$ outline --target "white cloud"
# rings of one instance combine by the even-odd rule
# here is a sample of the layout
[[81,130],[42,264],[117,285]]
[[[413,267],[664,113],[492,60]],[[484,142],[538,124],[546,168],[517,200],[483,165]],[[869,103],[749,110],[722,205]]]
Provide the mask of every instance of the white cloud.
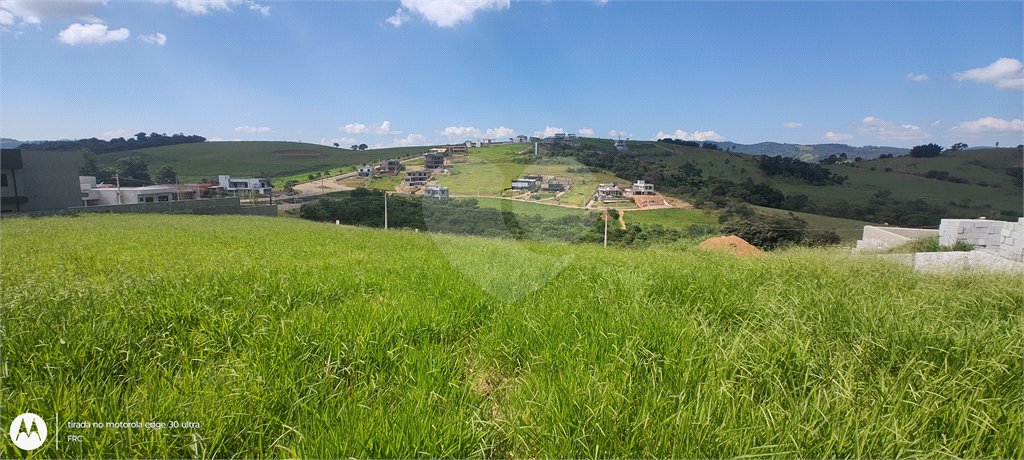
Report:
[[631,138],[636,137],[631,133],[627,133],[623,131],[620,131],[612,130],[608,133],[608,137],[615,138],[622,137],[627,138]]
[[930,126],[934,127],[938,127],[941,123],[941,120],[935,120],[934,122],[930,123]]
[[916,75],[912,73],[908,73],[905,78],[910,81],[921,82],[928,81],[929,77],[928,76],[924,74]]
[[83,45],[99,45],[112,42],[122,41],[128,38],[130,34],[129,30],[125,28],[114,30],[108,30],[107,26],[103,24],[92,24],[84,25],[79,23],[75,23],[59,33],[57,39],[61,42],[72,46]]
[[401,134],[401,131],[391,131],[391,125],[390,121],[385,121],[375,127],[375,131],[377,135]]
[[578,134],[579,134],[586,137],[592,137],[595,135],[595,131],[593,129],[584,127],[578,130]]
[[561,128],[548,126],[542,131],[535,131],[534,136],[542,138],[551,137],[555,135],[560,133],[564,134],[566,132]]
[[890,121],[869,116],[863,119],[858,127],[858,131],[860,135],[886,141],[911,141],[925,139],[930,137],[929,133],[924,132],[920,127],[908,124],[899,125]]
[[0,25],[14,25],[14,17],[12,13],[6,10],[0,9]]
[[454,126],[450,126],[439,132],[439,134],[452,138],[470,138],[477,139],[483,136],[480,129],[474,127]]
[[787,122],[782,124],[783,127],[793,129],[802,127],[802,123],[796,122]]
[[1024,90],[1024,64],[1020,60],[1007,58],[1001,58],[988,66],[983,68],[977,68],[962,72],[953,74],[953,77],[958,81],[970,80],[978,83],[989,83],[994,85],[998,90],[1011,89]]
[[165,35],[161,33],[156,33],[149,35],[140,35],[139,39],[146,43],[161,46],[165,45],[167,39]]
[[399,27],[403,24],[411,20],[411,16],[405,12],[402,8],[398,8],[395,15],[390,17],[385,20],[396,27]]
[[849,140],[853,138],[853,136],[849,134],[841,133],[828,132],[821,138],[830,141],[845,141]]
[[691,134],[681,130],[676,130],[675,132],[668,134],[661,131],[650,140],[654,140],[666,138],[673,138],[682,140],[703,141],[721,141],[725,138],[713,131],[696,131]]
[[397,138],[393,139],[391,146],[395,147],[416,146],[425,144],[426,137],[419,134],[411,133],[404,138]]
[[[454,27],[458,22],[471,20],[477,10],[500,10],[509,8],[510,0],[402,0],[402,5],[410,11],[417,13],[438,27]],[[394,24],[389,17],[388,22]]]
[[320,145],[331,146],[335,143],[339,144],[339,148],[349,149],[351,145],[356,144],[360,144],[360,142],[352,138],[343,137],[341,138],[333,138],[331,139],[321,138],[319,142]]
[[363,134],[369,132],[367,126],[363,124],[359,123],[352,123],[338,128],[338,131],[343,131],[349,134]]
[[957,126],[949,130],[958,134],[966,134],[970,135],[977,134],[1002,134],[1018,132],[1024,132],[1024,120],[1016,119],[1009,121],[992,117],[984,117],[974,121],[962,122]]
[[516,135],[516,131],[513,129],[502,126],[498,128],[488,128],[484,134],[484,138],[495,139],[500,139],[508,137],[512,137]]
[[233,129],[237,132],[258,133],[266,133],[272,131],[269,127],[256,127],[244,126],[240,126]]
[[[232,4],[246,7],[252,11],[265,16],[269,15],[269,7],[261,5],[253,0],[173,0],[172,3],[178,8],[191,14],[200,15],[205,15],[217,10],[230,12]],[[162,4],[168,0],[152,0]]]

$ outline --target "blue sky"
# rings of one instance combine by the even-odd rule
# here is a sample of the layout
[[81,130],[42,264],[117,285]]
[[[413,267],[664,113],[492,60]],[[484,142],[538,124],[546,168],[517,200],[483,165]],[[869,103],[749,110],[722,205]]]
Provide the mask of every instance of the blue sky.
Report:
[[130,136],[139,131],[196,134],[215,140],[286,140],[328,144],[417,145],[562,132],[594,137],[675,138],[739,142],[839,143],[908,147],[921,144],[1017,145],[1024,142],[1024,2],[852,2],[548,2],[503,0],[334,2],[240,0],[74,1],[52,2],[0,0],[0,136],[25,140]]

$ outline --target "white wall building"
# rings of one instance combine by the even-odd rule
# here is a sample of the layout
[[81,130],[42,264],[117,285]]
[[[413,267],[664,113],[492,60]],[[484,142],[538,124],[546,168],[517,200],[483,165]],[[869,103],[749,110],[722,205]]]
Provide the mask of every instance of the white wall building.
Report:
[[230,194],[254,192],[265,195],[270,195],[272,191],[271,181],[266,178],[255,178],[233,179],[228,175],[218,175],[218,184],[226,192]]
[[79,176],[80,187],[82,194],[82,206],[89,206],[129,204],[178,201],[178,185],[158,185],[139,187],[119,187],[108,185],[98,186],[94,176]]
[[442,199],[449,197],[449,188],[438,185],[429,185],[424,188],[424,196],[429,198]]

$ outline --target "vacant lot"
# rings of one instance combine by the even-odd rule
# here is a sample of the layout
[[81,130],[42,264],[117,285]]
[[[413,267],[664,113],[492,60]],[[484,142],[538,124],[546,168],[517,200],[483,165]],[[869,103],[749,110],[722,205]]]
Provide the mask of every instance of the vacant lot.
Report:
[[[9,415],[31,410],[49,421],[190,421],[200,427],[165,429],[60,429],[61,436],[82,435],[87,443],[48,442],[34,454],[43,457],[485,457],[489,458],[594,457],[874,457],[1022,457],[1022,285],[1017,277],[919,274],[899,266],[825,250],[795,250],[749,260],[695,249],[690,242],[638,250],[603,249],[596,245],[554,245],[354,228],[290,219],[218,216],[85,215],[72,218],[5,219],[0,230],[0,297],[4,353],[2,405]],[[5,459],[25,455],[4,440],[0,453]]]

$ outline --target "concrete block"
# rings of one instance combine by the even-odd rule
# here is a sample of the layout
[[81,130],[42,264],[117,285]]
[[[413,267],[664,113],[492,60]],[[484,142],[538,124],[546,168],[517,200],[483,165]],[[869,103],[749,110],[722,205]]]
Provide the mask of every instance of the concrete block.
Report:
[[1004,228],[1000,230],[1000,234],[1003,236],[1010,236],[1012,232],[1012,230],[1004,227]]

